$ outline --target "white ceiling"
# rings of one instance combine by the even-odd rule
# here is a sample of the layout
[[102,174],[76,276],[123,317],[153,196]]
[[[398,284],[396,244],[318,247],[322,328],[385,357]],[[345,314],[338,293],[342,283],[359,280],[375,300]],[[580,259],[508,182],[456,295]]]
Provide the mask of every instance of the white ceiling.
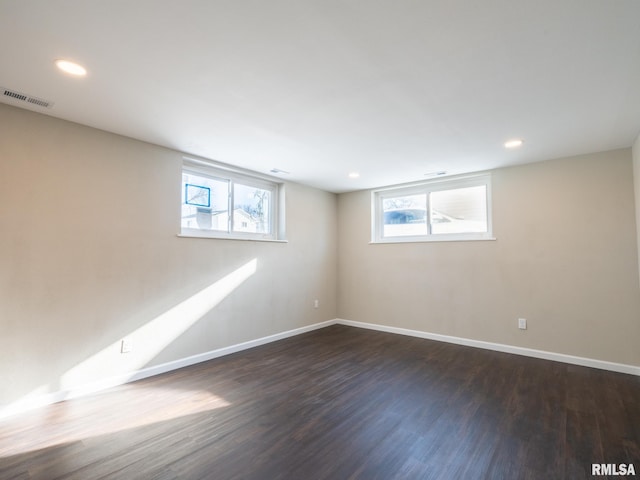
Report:
[[[453,174],[630,146],[640,130],[640,0],[228,0],[0,0],[0,86],[55,102],[50,110],[29,105],[25,108],[263,173],[275,168],[292,172],[283,178],[338,192],[424,179],[424,173],[443,170]],[[56,71],[54,59],[74,59],[90,71],[84,79],[71,78]],[[507,152],[501,144],[514,136],[526,140],[521,149]],[[346,177],[350,171],[360,171],[358,180]],[[5,97],[2,102],[25,106]]]

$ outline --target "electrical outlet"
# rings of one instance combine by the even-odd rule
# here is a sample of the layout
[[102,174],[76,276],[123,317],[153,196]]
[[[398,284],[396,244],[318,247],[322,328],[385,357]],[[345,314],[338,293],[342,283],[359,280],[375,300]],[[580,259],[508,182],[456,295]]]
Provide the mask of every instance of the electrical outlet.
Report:
[[133,348],[131,339],[123,339],[121,343],[121,353],[128,353],[132,352],[132,348]]
[[519,318],[518,321],[518,328],[524,330],[528,329],[527,328],[527,322],[525,318]]
[[319,308],[319,301],[317,298],[314,302],[314,308],[317,308],[315,309]]

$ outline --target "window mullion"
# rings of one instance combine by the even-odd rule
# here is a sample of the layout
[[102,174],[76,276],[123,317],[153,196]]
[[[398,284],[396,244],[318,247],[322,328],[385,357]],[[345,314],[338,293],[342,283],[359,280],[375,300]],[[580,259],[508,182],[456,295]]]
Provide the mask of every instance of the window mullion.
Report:
[[228,214],[228,232],[230,233],[234,231],[234,213],[233,209],[234,203],[234,191],[235,183],[231,180],[229,180],[229,187],[228,208],[227,206]]
[[432,216],[431,207],[431,193],[428,189],[426,192],[426,212],[427,232],[427,236],[431,236],[432,234],[432,229],[431,220]]

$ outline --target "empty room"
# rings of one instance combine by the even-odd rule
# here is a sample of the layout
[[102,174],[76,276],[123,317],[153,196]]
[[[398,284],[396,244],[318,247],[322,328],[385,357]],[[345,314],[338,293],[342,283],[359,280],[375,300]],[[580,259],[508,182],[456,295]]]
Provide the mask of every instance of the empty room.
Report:
[[52,479],[338,479],[564,479],[636,477],[640,473],[640,4],[637,0],[488,1],[152,0],[0,0],[0,480]]

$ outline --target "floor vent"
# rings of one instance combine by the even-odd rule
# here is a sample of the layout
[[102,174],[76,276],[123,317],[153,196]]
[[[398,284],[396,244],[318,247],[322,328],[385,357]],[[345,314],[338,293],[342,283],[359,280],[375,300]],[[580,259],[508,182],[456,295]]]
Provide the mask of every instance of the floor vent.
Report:
[[46,100],[33,96],[21,93],[4,87],[0,87],[2,94],[2,98],[8,98],[22,102],[24,102],[41,107],[47,108],[51,108],[53,106],[53,102]]

